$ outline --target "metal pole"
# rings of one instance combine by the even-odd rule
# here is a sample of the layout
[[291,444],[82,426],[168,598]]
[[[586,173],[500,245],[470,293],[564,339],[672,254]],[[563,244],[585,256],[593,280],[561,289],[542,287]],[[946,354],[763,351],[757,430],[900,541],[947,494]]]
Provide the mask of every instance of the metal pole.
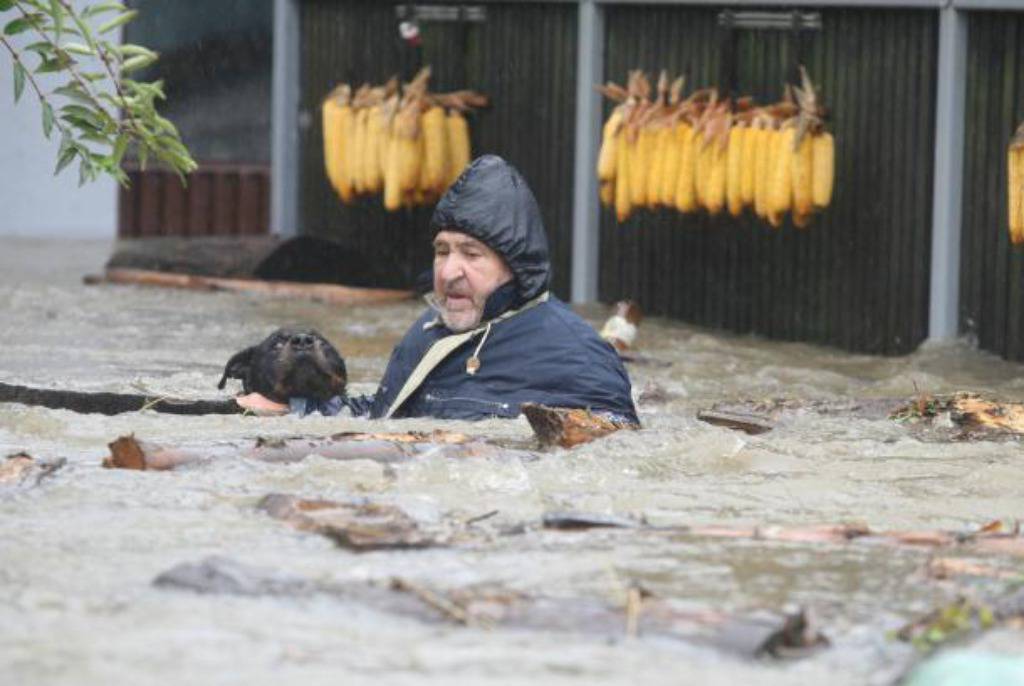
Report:
[[592,302],[598,298],[599,212],[596,172],[597,148],[600,137],[601,118],[600,97],[593,86],[603,80],[604,29],[603,11],[594,0],[580,0],[578,10],[577,104],[573,198],[573,231],[571,277],[571,300],[575,303]]
[[272,101],[272,146],[270,228],[272,233],[287,236],[296,235],[299,231],[298,204],[298,114],[300,98],[300,23],[299,0],[274,0],[273,74]]
[[950,5],[940,10],[936,112],[935,172],[933,194],[933,216],[929,325],[929,339],[954,339],[959,334],[959,293],[963,159],[967,38],[966,15]]

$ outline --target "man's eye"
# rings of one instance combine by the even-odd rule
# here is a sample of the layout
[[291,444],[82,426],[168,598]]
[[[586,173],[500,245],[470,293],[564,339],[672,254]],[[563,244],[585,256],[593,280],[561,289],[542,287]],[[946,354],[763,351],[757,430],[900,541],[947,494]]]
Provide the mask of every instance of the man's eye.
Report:
[[469,251],[465,253],[466,257],[470,259],[476,259],[480,257],[481,253],[476,252],[472,251]]

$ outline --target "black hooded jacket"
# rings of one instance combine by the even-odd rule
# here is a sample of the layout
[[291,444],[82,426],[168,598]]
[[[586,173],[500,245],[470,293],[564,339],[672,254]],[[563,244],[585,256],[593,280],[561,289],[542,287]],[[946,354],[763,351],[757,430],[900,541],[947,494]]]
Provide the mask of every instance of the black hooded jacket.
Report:
[[[491,294],[485,305],[482,325],[493,322],[485,340],[482,331],[449,354],[393,413],[395,417],[429,416],[448,419],[476,419],[517,416],[524,401],[559,407],[584,408],[604,412],[624,421],[637,422],[628,376],[615,350],[598,336],[592,327],[547,292],[551,270],[546,235],[537,202],[520,173],[501,158],[490,154],[474,160],[440,200],[431,219],[431,229],[459,231],[482,241],[503,257],[515,278]],[[409,330],[393,352],[376,395],[342,400],[358,415],[385,417],[404,384],[430,346],[451,334],[433,310],[428,310]],[[481,364],[475,374],[467,373],[467,361],[475,352]],[[522,308],[518,313],[503,319],[501,315]]]

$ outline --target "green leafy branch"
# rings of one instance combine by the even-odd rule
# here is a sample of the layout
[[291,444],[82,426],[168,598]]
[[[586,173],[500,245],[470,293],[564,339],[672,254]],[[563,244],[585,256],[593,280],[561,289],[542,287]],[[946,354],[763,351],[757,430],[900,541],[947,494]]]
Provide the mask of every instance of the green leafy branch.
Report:
[[[105,172],[126,186],[129,178],[120,166],[125,154],[132,145],[142,166],[151,157],[167,165],[181,177],[195,170],[196,165],[173,123],[158,113],[155,103],[166,98],[160,81],[148,83],[131,79],[127,75],[152,65],[158,58],[158,54],[140,45],[114,43],[102,37],[128,23],[138,14],[118,2],[101,2],[76,10],[68,0],[0,0],[0,16],[8,12],[12,17],[3,27],[0,42],[13,56],[14,102],[20,101],[27,81],[35,92],[41,104],[43,133],[48,139],[56,129],[62,140],[57,155],[56,174],[78,159],[80,185]],[[45,92],[34,75],[56,73],[67,75],[66,81],[50,92]],[[8,38],[29,33],[40,39],[19,49]],[[100,70],[88,71],[77,58],[87,57],[100,66]],[[40,60],[33,70],[25,60],[32,53]]]

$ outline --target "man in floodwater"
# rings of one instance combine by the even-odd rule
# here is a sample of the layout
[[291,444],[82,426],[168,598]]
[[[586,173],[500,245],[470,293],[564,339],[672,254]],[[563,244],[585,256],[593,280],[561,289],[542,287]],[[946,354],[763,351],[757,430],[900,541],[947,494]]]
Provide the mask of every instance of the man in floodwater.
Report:
[[293,399],[291,409],[300,413],[317,410],[330,415],[347,405],[354,415],[378,418],[429,416],[444,419],[477,419],[519,416],[521,403],[532,402],[563,408],[588,408],[618,422],[638,423],[627,374],[615,350],[584,321],[548,292],[550,267],[545,230],[535,198],[520,173],[499,156],[486,155],[471,163],[438,203],[429,224],[435,233],[433,292],[428,298],[431,308],[415,322],[395,348],[375,395],[339,398],[316,407],[301,399]]

